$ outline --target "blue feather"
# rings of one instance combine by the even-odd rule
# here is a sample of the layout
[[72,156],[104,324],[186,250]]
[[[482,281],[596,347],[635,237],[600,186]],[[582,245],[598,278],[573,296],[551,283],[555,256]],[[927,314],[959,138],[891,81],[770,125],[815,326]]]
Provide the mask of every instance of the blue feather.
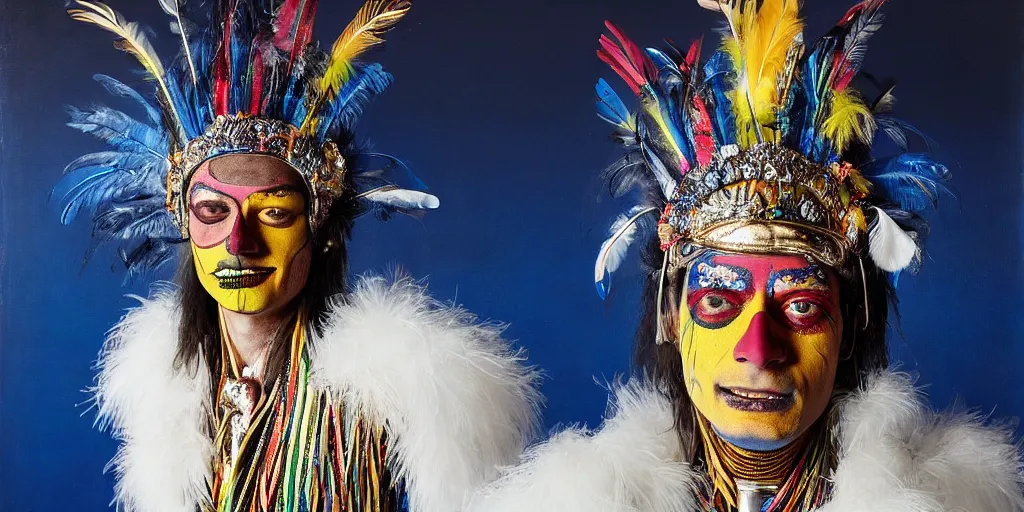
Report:
[[330,103],[327,113],[322,116],[318,137],[323,138],[327,136],[328,131],[336,133],[341,130],[352,130],[367,104],[374,98],[385,91],[392,81],[392,76],[384,70],[381,65],[376,63],[356,69],[355,73],[344,85],[338,93],[337,97]]
[[603,79],[599,79],[596,85],[596,90],[598,98],[597,104],[598,114],[601,118],[613,125],[626,129],[629,127],[630,123],[629,119],[630,115],[628,110],[624,103],[607,82]]
[[736,123],[731,101],[728,99],[727,92],[733,87],[732,83],[735,79],[732,61],[728,54],[722,51],[714,53],[705,65],[704,70],[705,77],[704,83],[710,87],[714,102],[713,108],[709,107],[709,114],[712,118],[713,131],[718,147],[735,144],[737,134]]
[[665,68],[672,68],[679,69],[679,63],[675,61],[658,48],[646,48],[645,50],[647,54],[651,59],[654,64],[659,70]]
[[[696,161],[696,155],[691,141],[693,140],[692,125],[683,118],[687,115],[686,103],[692,93],[688,76],[684,76],[679,66],[658,51],[648,49],[648,55],[660,55],[657,60],[668,65],[659,67],[657,80],[652,82],[650,88],[641,93],[641,102],[653,100],[657,101],[661,117],[664,119],[673,144],[678,147],[684,159],[691,163]],[[654,143],[653,147],[661,148],[661,144]],[[661,130],[651,130],[656,133]],[[673,157],[672,162],[677,158]]]
[[877,162],[863,169],[864,176],[888,199],[899,205],[901,209],[916,213],[935,206],[942,193],[953,194],[943,183],[952,178],[948,168],[924,154],[905,153],[894,157]]
[[68,107],[68,112],[71,119],[66,125],[97,137],[117,149],[124,152],[148,152],[158,159],[164,157],[168,143],[167,134],[161,130],[144,124],[119,111],[106,107],[98,107],[93,111],[85,111],[72,107]]
[[144,98],[139,92],[123,83],[107,75],[101,74],[96,74],[92,77],[98,82],[112,95],[124,98],[133,99],[144,108],[148,119],[151,124],[159,126],[162,122],[162,117],[160,111],[149,101]]

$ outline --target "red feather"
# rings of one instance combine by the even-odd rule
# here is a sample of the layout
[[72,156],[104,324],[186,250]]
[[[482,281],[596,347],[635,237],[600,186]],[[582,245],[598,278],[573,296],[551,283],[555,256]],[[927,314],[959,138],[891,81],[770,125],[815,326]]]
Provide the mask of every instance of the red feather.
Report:
[[711,121],[705,104],[699,95],[693,95],[693,108],[691,112],[692,125],[694,134],[693,138],[697,155],[697,163],[700,168],[705,168],[710,162],[715,151],[715,145],[712,130]]
[[620,30],[610,22],[604,22],[604,25],[618,41],[626,51],[626,55],[630,57],[630,62],[633,62],[633,67],[639,70],[643,70],[644,64],[644,58],[645,54],[643,50]]
[[261,115],[261,104],[264,74],[264,57],[263,48],[265,44],[263,38],[258,38],[254,42],[250,53],[252,61],[252,66],[253,74],[249,113],[253,115]]
[[684,60],[685,67],[684,71],[690,71],[695,65],[700,56],[701,52],[703,37],[694,40],[687,53]]
[[275,33],[274,44],[276,48],[290,55],[288,68],[289,72],[295,61],[310,42],[312,37],[313,22],[318,0],[287,0],[278,12],[274,27]]
[[864,11],[874,11],[879,9],[889,0],[864,0],[850,8],[837,25],[843,26],[852,22],[853,18]]
[[602,47],[597,52],[598,57],[604,62],[608,64],[630,87],[635,94],[639,95],[641,87],[648,82],[640,72],[629,60],[620,48],[616,45],[606,36],[602,35],[599,41]]
[[236,0],[232,0],[225,17],[222,43],[215,59],[213,93],[214,115],[227,115],[228,103],[231,79],[231,41],[233,21],[237,5]]

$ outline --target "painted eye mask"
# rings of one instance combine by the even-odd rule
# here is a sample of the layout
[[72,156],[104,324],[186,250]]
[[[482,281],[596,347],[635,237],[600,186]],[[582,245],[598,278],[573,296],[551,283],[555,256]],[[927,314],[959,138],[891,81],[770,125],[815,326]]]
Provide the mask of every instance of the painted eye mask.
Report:
[[736,444],[753,449],[777,447],[805,431],[824,410],[831,395],[837,366],[842,327],[838,306],[838,283],[828,270],[801,257],[782,255],[756,255],[708,252],[692,263],[686,275],[680,310],[679,350],[684,364],[684,379],[694,405],[719,433]]
[[295,297],[307,279],[310,254],[305,199],[300,176],[286,164],[271,158],[246,155],[212,160],[196,171],[189,188],[190,240],[197,273],[205,289],[222,306],[232,311],[247,313],[257,313],[280,307]]

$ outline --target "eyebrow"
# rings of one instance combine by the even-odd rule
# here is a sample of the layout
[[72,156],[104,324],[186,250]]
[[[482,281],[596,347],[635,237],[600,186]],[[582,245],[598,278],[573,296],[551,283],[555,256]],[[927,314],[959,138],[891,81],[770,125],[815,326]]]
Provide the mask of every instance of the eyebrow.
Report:
[[812,265],[801,268],[780,270],[772,272],[769,277],[768,292],[774,294],[778,285],[789,285],[785,288],[795,288],[825,290],[829,289],[829,282],[822,269],[816,265]]
[[721,263],[714,263],[709,260],[700,260],[694,266],[688,278],[688,289],[715,289],[739,291],[746,291],[752,284],[751,274],[749,270],[742,267]]
[[[269,194],[288,193],[303,194],[303,191],[294,185],[285,184],[268,189],[256,191],[255,193]],[[194,194],[200,191],[208,191],[226,197],[232,197],[227,194],[203,183],[197,183],[191,188],[191,193]]]

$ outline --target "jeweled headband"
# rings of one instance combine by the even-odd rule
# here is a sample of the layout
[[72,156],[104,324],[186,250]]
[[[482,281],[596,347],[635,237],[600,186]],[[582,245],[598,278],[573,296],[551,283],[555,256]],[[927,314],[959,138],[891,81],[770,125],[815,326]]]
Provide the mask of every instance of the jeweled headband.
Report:
[[[874,97],[851,86],[864,58],[868,38],[880,27],[882,0],[858,2],[820,41],[805,46],[797,0],[707,0],[700,3],[723,13],[726,20],[722,46],[700,66],[701,40],[695,41],[685,53],[672,46],[641,49],[611,23],[605,24],[617,41],[602,35],[597,55],[622,77],[640,101],[632,113],[603,79],[597,85],[599,116],[617,127],[615,137],[627,148],[626,154],[603,173],[615,197],[639,190],[637,204],[615,221],[595,263],[595,281],[602,298],[608,293],[611,278],[640,229],[656,227],[666,267],[684,263],[684,256],[702,248],[748,253],[805,255],[833,267],[841,267],[852,257],[870,256],[878,268],[893,273],[917,267],[926,226],[917,214],[936,203],[950,172],[925,154],[910,153],[906,125],[892,116],[892,87],[882,87]],[[877,134],[888,135],[901,151],[896,155],[874,159],[867,157]]]
[[[201,162],[233,153],[267,154],[285,161],[301,175],[309,192],[309,223],[315,232],[335,202],[345,196],[386,218],[391,212],[410,212],[438,207],[438,198],[424,192],[402,189],[380,169],[352,169],[353,161],[368,159],[387,161],[387,167],[405,168],[390,155],[360,152],[353,142],[352,130],[367,103],[390,86],[391,76],[378,64],[357,61],[365,52],[383,42],[382,36],[410,10],[410,0],[368,0],[327,53],[312,38],[317,0],[218,0],[196,5],[191,13],[183,0],[158,0],[170,18],[172,31],[182,44],[180,53],[167,67],[156,54],[142,29],[103,3],[80,0],[68,11],[72,18],[102,27],[117,36],[115,46],[135,56],[154,85],[152,98],[106,75],[94,76],[110,93],[138,104],[142,118],[104,106],[88,110],[70,109],[72,127],[95,136],[111,146],[110,150],[84,155],[67,166],[64,177],[54,191],[64,207],[60,220],[67,225],[84,210],[92,214],[95,242],[114,241],[131,275],[169,260],[172,247],[188,237],[187,183]],[[193,14],[205,17],[205,23],[192,23]]]
[[273,156],[287,163],[301,175],[308,189],[311,205],[309,219],[311,229],[314,233],[326,217],[333,201],[342,196],[346,166],[346,162],[334,141],[330,140],[320,142],[310,137],[301,135],[299,129],[281,121],[242,116],[234,117],[218,116],[204,134],[188,142],[183,150],[172,154],[170,158],[171,164],[167,179],[167,207],[172,214],[184,237],[188,237],[188,219],[187,192],[184,188],[197,168],[205,161],[220,156],[241,153]]

